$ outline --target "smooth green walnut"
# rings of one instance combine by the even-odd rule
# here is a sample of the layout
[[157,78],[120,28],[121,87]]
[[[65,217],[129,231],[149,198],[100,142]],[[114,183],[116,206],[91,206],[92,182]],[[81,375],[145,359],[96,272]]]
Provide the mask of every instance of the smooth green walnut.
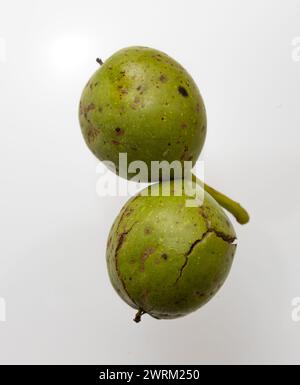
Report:
[[[236,248],[236,235],[234,229],[225,213],[216,201],[206,191],[202,206],[186,207],[186,201],[191,198],[184,193],[180,196],[163,196],[161,192],[161,183],[154,186],[154,193],[150,191],[151,187],[146,188],[150,196],[145,196],[141,193],[128,201],[113,224],[108,241],[106,257],[109,275],[114,288],[126,303],[138,310],[135,320],[139,321],[142,314],[147,313],[156,319],[170,319],[183,316],[196,310],[210,300],[220,288],[226,279],[231,267]],[[180,181],[175,181],[171,183],[171,189]],[[159,194],[155,194],[155,189]]]
[[[111,162],[115,165],[114,169],[119,175],[131,178],[137,174],[128,172],[127,165],[135,161],[143,161],[147,166],[148,173],[140,181],[154,180],[158,179],[157,175],[151,175],[151,162],[159,162],[166,161],[171,163],[178,160],[183,165],[184,161],[190,161],[194,165],[202,149],[206,135],[206,115],[204,103],[196,84],[184,68],[177,62],[161,51],[145,47],[129,47],[118,51],[103,63],[99,59],[101,66],[89,80],[83,91],[80,102],[79,117],[83,137],[91,151],[101,160],[106,160]],[[205,190],[211,194],[220,205],[235,215],[238,222],[243,224],[248,222],[249,218],[247,213],[240,205],[209,186],[205,184]],[[124,169],[119,168],[119,153],[127,153],[127,164],[122,165]],[[181,175],[188,170],[183,169]]]
[[[119,175],[123,175],[125,170],[118,169],[119,153],[127,153],[129,163],[138,160],[145,162],[150,173],[151,161],[166,161],[171,162],[177,160],[181,162],[190,161],[194,164],[198,158],[203,146],[206,135],[206,115],[204,103],[197,86],[192,78],[180,64],[164,53],[154,49],[143,47],[130,47],[118,51],[102,64],[89,81],[83,91],[80,102],[79,118],[83,136],[88,146],[97,158],[113,162]],[[133,174],[127,176],[131,178]]]

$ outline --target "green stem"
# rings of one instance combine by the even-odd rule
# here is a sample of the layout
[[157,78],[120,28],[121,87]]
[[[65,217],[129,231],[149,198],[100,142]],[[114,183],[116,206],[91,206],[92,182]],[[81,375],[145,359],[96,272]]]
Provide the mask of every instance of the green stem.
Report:
[[220,205],[228,211],[236,218],[237,222],[241,224],[245,224],[248,223],[250,218],[248,213],[247,212],[239,203],[234,201],[225,195],[216,190],[205,183],[204,183],[195,176],[193,174],[193,180],[203,187],[205,191],[209,193]]

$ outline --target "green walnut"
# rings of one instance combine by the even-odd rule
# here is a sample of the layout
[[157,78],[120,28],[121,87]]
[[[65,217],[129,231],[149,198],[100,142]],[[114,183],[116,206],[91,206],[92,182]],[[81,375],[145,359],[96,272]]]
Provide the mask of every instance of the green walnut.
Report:
[[[130,47],[118,51],[103,63],[99,60],[101,66],[90,79],[83,91],[80,102],[79,118],[83,136],[88,146],[98,159],[110,161],[115,165],[117,173],[122,176],[128,170],[119,170],[119,153],[127,153],[128,163],[138,160],[145,162],[150,173],[151,161],[191,161],[194,165],[202,149],[206,134],[206,115],[204,103],[197,86],[190,75],[180,64],[164,53],[157,50],[145,47]],[[129,179],[136,174],[128,173]],[[152,179],[149,175],[147,180]]]
[[171,319],[184,316],[196,310],[206,303],[213,297],[223,284],[230,270],[236,248],[236,235],[233,227],[225,213],[216,201],[206,191],[202,206],[187,207],[186,203],[189,198],[184,192],[181,196],[175,196],[172,192],[179,181],[173,181],[171,185],[171,196],[163,196],[161,189],[162,183],[156,184],[151,194],[151,187],[147,187],[148,197],[143,192],[137,195],[127,202],[114,222],[108,239],[107,252],[107,263],[109,275],[113,286],[124,301],[129,305],[138,310],[135,321],[139,321],[142,314],[147,313],[156,319]]

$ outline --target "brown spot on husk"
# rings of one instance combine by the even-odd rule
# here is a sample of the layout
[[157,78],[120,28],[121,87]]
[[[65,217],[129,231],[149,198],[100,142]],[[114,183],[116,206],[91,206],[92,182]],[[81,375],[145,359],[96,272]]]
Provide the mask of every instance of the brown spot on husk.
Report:
[[94,103],[90,103],[85,109],[86,114],[87,113],[95,109],[95,104]]
[[148,235],[152,232],[152,229],[149,227],[145,227],[144,232],[147,236]]
[[115,129],[115,131],[117,136],[121,136],[124,135],[124,130],[122,128],[118,127]]
[[92,126],[89,126],[87,130],[87,138],[89,143],[90,143],[94,142],[98,135],[99,135],[100,131],[100,129]]
[[155,249],[151,247],[147,249],[146,249],[142,255],[141,260],[141,271],[144,272],[145,268],[145,263],[148,257],[155,252]]
[[165,83],[167,80],[167,76],[163,74],[162,74],[159,79],[161,81],[159,82]]
[[188,97],[189,94],[188,93],[186,89],[184,88],[186,87],[180,86],[178,88],[178,92],[184,97]]

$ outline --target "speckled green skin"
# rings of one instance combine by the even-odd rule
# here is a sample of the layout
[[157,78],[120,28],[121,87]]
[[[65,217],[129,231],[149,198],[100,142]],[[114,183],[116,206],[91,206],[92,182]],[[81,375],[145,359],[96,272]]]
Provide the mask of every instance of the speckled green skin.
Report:
[[[120,152],[128,153],[128,162],[139,160],[146,162],[150,171],[150,162],[166,160],[170,162],[174,160],[189,160],[195,163],[200,153],[204,143],[206,134],[206,116],[204,104],[196,84],[184,68],[174,60],[162,52],[144,47],[130,47],[118,51],[106,61],[95,73],[91,78],[84,89],[81,97],[79,113],[80,124],[85,141],[92,152],[101,160],[109,160],[118,166]],[[129,179],[134,175],[129,174]]]
[[[234,229],[223,210],[211,196],[206,193],[202,207],[185,207],[187,196],[144,196],[138,195],[127,202],[114,222],[109,236],[106,255],[109,275],[113,286],[124,301],[134,308],[143,310],[155,318],[168,319],[180,317],[194,311],[210,300],[223,284],[231,267],[236,248],[234,242],[236,238]],[[155,188],[159,188],[158,183]]]

